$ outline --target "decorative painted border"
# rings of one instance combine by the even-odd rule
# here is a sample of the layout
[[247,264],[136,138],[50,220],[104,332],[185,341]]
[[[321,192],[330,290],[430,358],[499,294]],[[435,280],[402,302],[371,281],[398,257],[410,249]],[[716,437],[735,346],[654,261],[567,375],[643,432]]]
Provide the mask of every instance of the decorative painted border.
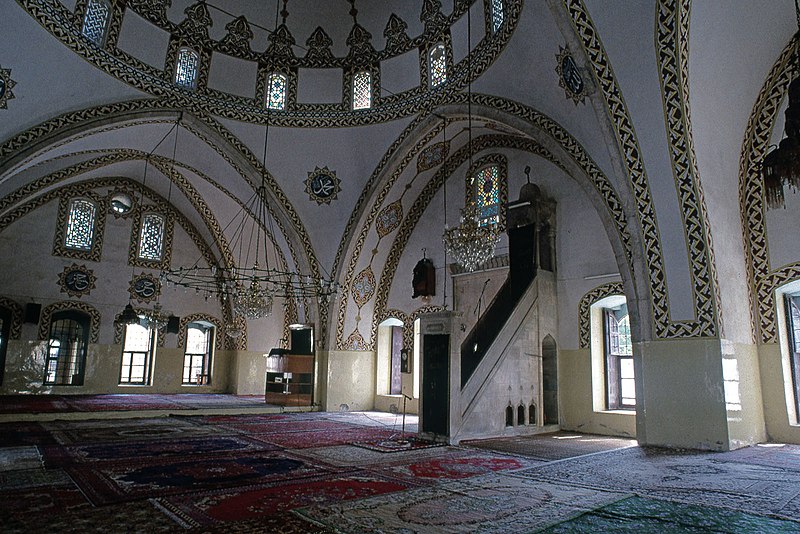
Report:
[[11,311],[12,320],[9,335],[10,339],[20,339],[23,319],[23,307],[18,303],[10,298],[0,297],[0,308],[5,308]]
[[578,306],[579,342],[579,347],[585,349],[590,347],[591,335],[591,322],[590,311],[591,305],[600,300],[609,296],[616,295],[624,295],[624,290],[621,282],[610,282],[597,287],[586,293],[580,300]]
[[[619,152],[625,162],[642,231],[645,256],[648,266],[653,322],[657,338],[713,337],[719,333],[713,312],[714,299],[695,299],[695,321],[671,321],[667,284],[654,205],[649,188],[649,183],[642,158],[642,154],[628,110],[612,68],[597,31],[584,5],[582,0],[563,0],[565,8],[576,34],[580,39],[603,97],[607,112],[617,140]],[[696,243],[704,243],[705,236],[686,232],[692,268],[696,263],[706,269],[705,246]],[[693,280],[693,284],[708,285],[704,280]],[[708,315],[708,305],[712,306],[712,314]]]
[[681,213],[689,250],[696,321],[705,324],[717,324],[719,335],[724,335],[720,298],[711,232],[702,186],[697,166],[692,134],[689,101],[689,74],[688,70],[689,20],[692,0],[659,0],[656,11],[656,47],[660,73],[659,80],[661,85],[671,160],[676,187],[681,204]]
[[[383,98],[380,105],[372,108],[368,112],[354,111],[340,104],[297,104],[281,112],[272,110],[268,113],[260,99],[242,97],[198,85],[195,91],[184,91],[173,83],[171,70],[159,70],[114,47],[99,48],[82,35],[74,14],[60,3],[46,0],[17,0],[18,4],[54,36],[89,62],[125,83],[159,97],[167,95],[173,107],[190,109],[231,119],[264,124],[267,118],[271,124],[294,127],[334,127],[373,124],[398,119],[423,110],[445,96],[456,92],[485,71],[499,55],[509,41],[519,21],[524,0],[505,0],[505,22],[499,32],[488,32],[469,54],[469,60],[465,58],[455,65],[442,91],[425,92],[418,87]],[[201,47],[209,54],[211,45],[210,40]],[[470,64],[472,72],[466,72]]]
[[101,314],[96,308],[84,302],[72,301],[59,301],[43,307],[40,317],[38,335],[40,340],[47,340],[50,331],[53,313],[60,311],[74,310],[82,312],[90,317],[90,334],[89,343],[96,344],[98,343]]
[[774,290],[780,285],[793,279],[794,266],[789,266],[773,271],[770,265],[768,245],[763,184],[761,177],[761,163],[767,152],[779,109],[786,96],[793,71],[791,67],[800,44],[800,37],[796,33],[786,45],[769,71],[751,112],[745,132],[739,164],[739,197],[748,282],[752,329],[756,339],[763,343],[778,343],[778,334]]
[[178,342],[178,347],[185,348],[186,344],[187,329],[189,322],[200,321],[205,321],[214,325],[215,329],[214,335],[215,339],[215,350],[223,350],[223,340],[226,336],[226,330],[223,325],[223,322],[215,317],[207,314],[196,313],[181,317],[179,329],[177,336]]
[[[124,341],[125,326],[121,321],[121,317],[122,311],[115,316],[113,323],[114,334],[113,343],[116,345],[123,345]],[[161,348],[165,347],[166,333],[166,325],[164,325],[158,329],[156,339],[156,347]],[[134,309],[137,315],[145,315],[153,310],[152,309],[136,307]]]

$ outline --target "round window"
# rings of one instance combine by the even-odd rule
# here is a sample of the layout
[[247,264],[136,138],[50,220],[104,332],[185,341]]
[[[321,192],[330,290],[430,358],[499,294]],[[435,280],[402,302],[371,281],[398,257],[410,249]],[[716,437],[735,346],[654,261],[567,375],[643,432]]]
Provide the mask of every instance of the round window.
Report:
[[128,213],[131,209],[133,204],[130,196],[124,193],[117,193],[112,196],[111,203],[111,207],[114,212],[118,214],[124,214]]

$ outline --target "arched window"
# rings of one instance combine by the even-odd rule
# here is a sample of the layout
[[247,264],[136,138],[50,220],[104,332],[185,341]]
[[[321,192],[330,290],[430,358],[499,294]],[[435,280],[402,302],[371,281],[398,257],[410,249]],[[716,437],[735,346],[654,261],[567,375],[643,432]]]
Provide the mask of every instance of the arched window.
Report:
[[107,1],[103,0],[89,0],[84,17],[82,29],[82,34],[98,46],[102,46],[105,39],[110,12],[110,7]]
[[355,74],[353,78],[353,97],[352,101],[354,110],[363,109],[367,109],[371,107],[372,97],[371,73],[367,71],[360,71]]
[[447,60],[446,49],[444,44],[439,43],[432,48],[429,53],[429,61],[430,83],[430,87],[436,87],[446,82],[447,78]]
[[195,51],[189,48],[184,47],[179,50],[176,63],[175,79],[175,83],[179,86],[185,89],[191,90],[196,89],[199,66],[199,54]]
[[280,73],[270,73],[267,91],[267,106],[269,109],[280,110],[284,110],[286,106],[287,84],[287,76]]
[[69,310],[53,313],[51,320],[45,364],[44,385],[83,385],[85,364],[90,328],[90,318],[81,313]]
[[144,325],[144,317],[140,317],[140,323],[125,325],[125,331],[119,384],[140,385],[150,385],[152,377],[152,365],[156,343],[156,329]]
[[184,359],[182,385],[206,385],[210,384],[212,354],[214,343],[215,328],[212,324],[202,321],[188,323],[186,333],[186,345]]
[[504,21],[504,11],[503,0],[491,0],[491,13],[492,31],[496,33],[502,26]]
[[140,229],[137,258],[149,261],[161,261],[163,253],[163,241],[165,226],[165,219],[162,215],[151,213],[143,216]]
[[475,197],[482,226],[489,224],[499,224],[501,203],[500,194],[501,189],[500,178],[500,170],[498,165],[489,165],[479,170],[474,177]]
[[94,202],[84,199],[75,199],[70,202],[64,242],[65,248],[87,251],[91,250],[93,242],[95,222],[97,209]]

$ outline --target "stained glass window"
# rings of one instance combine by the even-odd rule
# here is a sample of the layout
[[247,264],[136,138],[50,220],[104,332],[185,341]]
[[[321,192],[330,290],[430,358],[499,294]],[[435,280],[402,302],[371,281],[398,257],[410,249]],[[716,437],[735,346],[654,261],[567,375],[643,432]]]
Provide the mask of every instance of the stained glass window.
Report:
[[492,0],[491,4],[492,18],[492,26],[493,32],[497,32],[501,27],[503,23],[504,19],[504,11],[503,0]]
[[175,83],[179,86],[186,89],[194,89],[196,85],[199,66],[199,56],[197,52],[188,48],[181,48],[178,53],[176,65]]
[[277,73],[272,73],[269,77],[269,82],[267,100],[267,105],[269,109],[281,110],[285,109],[286,102],[287,78],[285,75]]
[[360,72],[356,73],[353,79],[353,109],[367,109],[371,107],[371,74],[365,70]]
[[69,248],[89,251],[92,247],[94,228],[96,213],[96,208],[95,204],[87,200],[81,199],[74,199],[70,205],[64,245]]
[[483,168],[477,174],[475,178],[476,198],[481,221],[481,225],[493,223],[498,224],[500,221],[500,173],[498,165],[492,165]]
[[83,21],[82,34],[97,45],[102,46],[106,31],[110,11],[109,6],[105,1],[99,0],[90,0],[87,6],[85,16]]
[[430,80],[431,87],[436,87],[446,82],[447,76],[447,65],[446,50],[444,44],[438,44],[429,52],[429,58]]
[[141,226],[138,257],[141,259],[155,261],[161,260],[163,250],[163,239],[165,224],[165,220],[163,216],[156,214],[148,214],[143,217]]

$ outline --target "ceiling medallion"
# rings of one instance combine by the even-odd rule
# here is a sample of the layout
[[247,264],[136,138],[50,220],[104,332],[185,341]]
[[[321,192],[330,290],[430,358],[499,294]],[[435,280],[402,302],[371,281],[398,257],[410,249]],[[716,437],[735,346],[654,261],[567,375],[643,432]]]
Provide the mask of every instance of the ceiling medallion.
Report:
[[62,292],[66,293],[70,296],[79,298],[90,293],[95,287],[96,277],[91,270],[84,265],[78,265],[74,263],[72,265],[64,268],[63,272],[59,274],[58,281]]
[[336,199],[341,189],[340,185],[341,181],[336,175],[336,172],[329,170],[327,166],[322,168],[316,167],[314,171],[308,173],[308,177],[305,181],[306,191],[309,195],[309,200],[315,200],[319,205],[323,204],[330,204],[331,201]]
[[7,109],[7,102],[15,97],[11,89],[16,85],[15,81],[11,79],[11,69],[4,69],[0,68],[0,109]]
[[559,76],[559,86],[565,89],[567,97],[572,99],[576,105],[579,103],[585,103],[586,89],[586,85],[581,75],[580,71],[571,54],[567,48],[560,47],[560,52],[556,55],[557,63],[555,70]]
[[130,282],[129,291],[131,298],[141,302],[150,302],[154,300],[159,296],[161,284],[158,278],[148,273],[143,273],[134,276]]

